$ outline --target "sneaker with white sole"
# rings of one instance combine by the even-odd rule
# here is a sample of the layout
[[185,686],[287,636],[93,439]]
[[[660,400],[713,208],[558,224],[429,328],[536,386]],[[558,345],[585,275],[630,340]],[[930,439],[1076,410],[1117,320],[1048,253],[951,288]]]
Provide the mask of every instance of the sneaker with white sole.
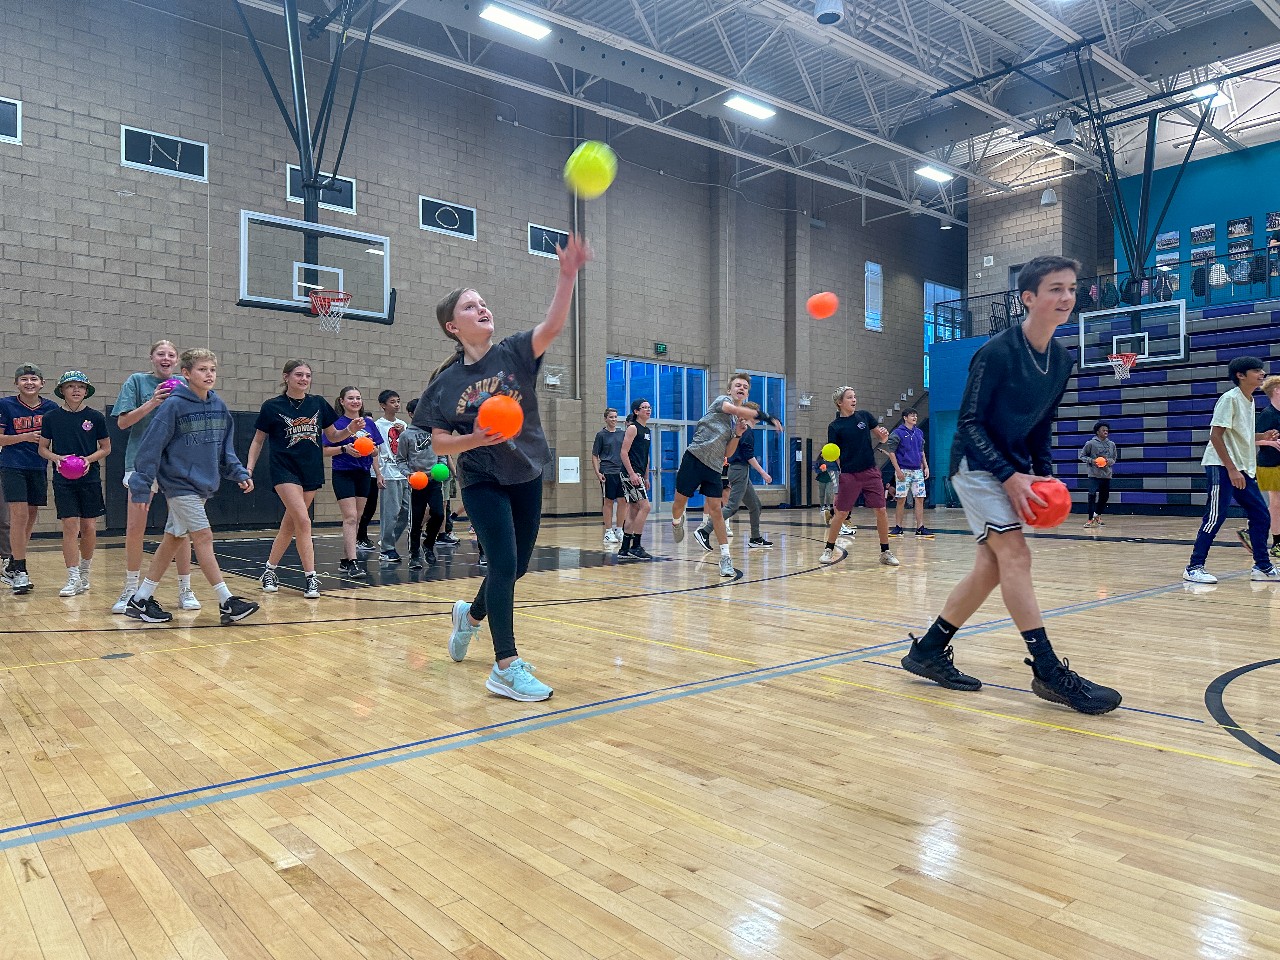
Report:
[[693,530],[693,536],[705,551],[709,552],[713,549],[710,537],[711,530],[702,526],[699,526]]
[[65,598],[74,597],[83,591],[80,589],[81,583],[78,568],[69,568],[67,582],[59,591],[58,595]]
[[737,573],[730,555],[722,554],[719,563],[719,572],[722,577],[736,577]]
[[16,570],[11,573],[11,588],[13,595],[18,596],[26,595],[31,592],[34,586],[26,570]]
[[89,570],[82,567],[79,568],[80,582],[80,592],[81,594],[89,592],[91,586]]
[[682,543],[685,537],[686,529],[686,518],[683,514],[679,519],[672,521],[672,533],[675,544]]
[[851,537],[856,535],[857,527],[851,524],[845,523],[841,525],[840,531],[840,535],[843,536]]
[[1249,532],[1247,528],[1239,528],[1236,532],[1238,538],[1246,549],[1252,551],[1252,544]]
[[276,593],[279,589],[279,581],[277,573],[275,569],[269,567],[265,569],[260,578],[260,582],[262,591],[268,593]]
[[479,631],[479,625],[473,625],[468,617],[472,605],[465,601],[457,601],[454,605],[452,615],[452,628],[448,642],[448,651],[451,658],[456,662],[461,662],[466,656],[471,642]]
[[172,620],[172,615],[161,607],[153,596],[140,601],[133,597],[127,602],[126,615],[134,619],[149,623],[164,623]]
[[0,584],[11,587],[12,583],[11,557],[3,557],[0,566]]
[[608,544],[619,543],[619,538],[615,535],[613,527],[608,527],[603,534],[603,543]]
[[900,565],[900,563],[890,550],[880,551],[879,562],[882,565],[895,567]]
[[316,599],[320,597],[321,592],[320,577],[315,573],[305,576],[305,583],[303,597],[306,599]]
[[1215,584],[1219,581],[1217,577],[1207,572],[1202,565],[1195,567],[1189,567],[1184,570],[1182,577],[1184,581],[1192,583],[1209,584]]
[[1280,582],[1280,569],[1273,565],[1265,569],[1260,568],[1256,565],[1252,568],[1250,577],[1251,581],[1263,581]]
[[770,547],[775,544],[762,535],[757,537],[752,537],[748,542],[748,547],[752,549],[759,548]]
[[826,547],[818,560],[820,563],[826,565],[834,563],[839,558],[836,550],[830,547]]
[[114,614],[126,614],[128,605],[137,589],[126,587],[118,599],[112,607],[111,612]]
[[242,620],[259,610],[260,605],[254,602],[245,600],[239,597],[233,596],[219,604],[220,623],[225,626]]
[[198,599],[190,587],[180,588],[178,599],[180,609],[186,611],[198,611],[202,608]]
[[534,677],[535,668],[518,657],[505,669],[501,669],[495,664],[485,684],[490,692],[521,702],[536,702],[548,699],[553,695],[553,689]]

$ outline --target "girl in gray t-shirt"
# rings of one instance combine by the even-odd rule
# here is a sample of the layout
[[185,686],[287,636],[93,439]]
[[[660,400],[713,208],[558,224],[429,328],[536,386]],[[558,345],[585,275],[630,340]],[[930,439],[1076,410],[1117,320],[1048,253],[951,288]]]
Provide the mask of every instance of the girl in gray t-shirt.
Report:
[[[454,661],[463,660],[481,622],[488,616],[496,660],[485,686],[490,692],[519,701],[542,701],[552,696],[552,688],[533,677],[534,668],[518,655],[514,633],[513,612],[515,582],[527,571],[540,524],[543,470],[552,457],[541,425],[535,386],[543,356],[565,326],[577,275],[591,256],[588,247],[573,234],[558,252],[559,275],[545,319],[533,329],[494,342],[494,317],[478,292],[470,288],[458,288],[437,304],[436,318],[445,335],[458,345],[454,355],[435,372],[415,412],[412,425],[431,431],[434,453],[457,458],[465,508],[488,561],[486,575],[472,603],[455,602],[448,652]],[[517,399],[524,414],[522,430],[509,440],[477,426],[477,412],[484,401],[498,393]]]

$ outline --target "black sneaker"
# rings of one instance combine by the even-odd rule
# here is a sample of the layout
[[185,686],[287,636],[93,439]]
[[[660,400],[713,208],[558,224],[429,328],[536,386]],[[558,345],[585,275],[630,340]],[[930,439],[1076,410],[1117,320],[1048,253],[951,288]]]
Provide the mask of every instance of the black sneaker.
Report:
[[763,536],[751,538],[748,542],[749,548],[757,548],[770,547],[774,545],[773,542]]
[[428,565],[433,566],[438,563],[438,557],[433,546],[426,546],[423,551],[423,557]]
[[633,559],[645,561],[649,561],[653,559],[652,555],[645,551],[643,547],[637,544],[631,550],[629,555]]
[[402,562],[402,558],[394,548],[387,550],[383,550],[380,555],[380,561],[386,563],[397,564]]
[[134,597],[128,602],[125,612],[126,616],[149,623],[160,623],[172,621],[172,615],[163,609],[153,596],[144,601],[140,601]]
[[934,535],[928,528],[921,526],[917,528],[915,533],[918,538],[925,539],[934,539]]
[[615,555],[619,559],[631,559],[631,552],[630,547],[621,547]]
[[236,596],[232,596],[226,601],[219,604],[220,621],[222,625],[229,625],[244,619],[259,610],[259,604],[245,600]]
[[450,533],[446,533],[437,537],[437,544],[449,546],[456,546],[459,542],[457,537]]
[[904,531],[901,526],[895,525],[890,530],[888,535],[893,538],[899,538],[904,536]]
[[1113,689],[1090,682],[1069,668],[1069,661],[1065,659],[1049,677],[1042,677],[1032,660],[1028,658],[1024,662],[1033,669],[1032,692],[1046,701],[1066,705],[1079,712],[1093,715],[1104,714],[1113,710],[1120,705],[1122,698],[1120,693]]
[[367,537],[362,537],[357,540],[356,546],[358,550],[365,551],[372,551],[375,549],[373,544],[369,541]]
[[948,645],[940,654],[932,658],[924,658],[919,655],[919,640],[910,634],[913,642],[908,654],[902,658],[901,663],[904,669],[911,673],[950,689],[973,691],[981,689],[982,683],[979,679],[965,674],[956,668],[953,661],[954,654],[952,646]]
[[694,529],[693,533],[694,537],[705,551],[711,552],[712,548],[708,531],[700,526]]
[[1237,536],[1247,550],[1252,550],[1252,544],[1249,532],[1247,528],[1237,529]]
[[340,563],[340,571],[341,575],[351,578],[363,579],[366,575],[364,570],[357,559],[343,559]]
[[413,570],[419,570],[424,568],[425,564],[425,560],[421,549],[412,551],[408,569]]

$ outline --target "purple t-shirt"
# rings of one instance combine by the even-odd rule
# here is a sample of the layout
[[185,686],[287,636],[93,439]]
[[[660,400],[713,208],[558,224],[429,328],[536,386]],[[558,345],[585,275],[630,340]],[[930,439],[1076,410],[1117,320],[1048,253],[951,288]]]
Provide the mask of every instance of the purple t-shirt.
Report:
[[892,432],[891,437],[897,440],[895,452],[899,466],[905,470],[920,470],[923,466],[923,458],[924,436],[923,432],[919,427],[909,428],[904,424],[899,424]]
[[[373,460],[373,454],[362,457],[354,457],[344,452],[336,455],[332,458],[332,467],[334,471],[364,472],[369,473]],[[357,438],[362,436],[370,438],[379,447],[383,442],[383,437],[371,418],[366,417],[367,428],[359,431],[350,439],[338,444],[332,443],[321,433],[324,447],[343,446],[354,443]],[[353,419],[344,415],[337,418],[333,425],[336,430],[344,432]]]

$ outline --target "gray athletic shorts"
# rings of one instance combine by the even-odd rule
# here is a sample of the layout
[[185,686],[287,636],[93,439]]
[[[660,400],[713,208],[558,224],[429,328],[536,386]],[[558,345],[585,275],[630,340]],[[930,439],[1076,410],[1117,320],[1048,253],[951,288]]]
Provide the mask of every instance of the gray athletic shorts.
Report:
[[951,477],[951,484],[962,505],[968,523],[978,543],[983,543],[991,532],[1002,533],[1023,528],[1023,522],[1017,515],[1000,481],[992,474],[986,471],[968,469],[967,459],[962,458],[957,473]]
[[208,529],[211,525],[207,517],[204,500],[197,495],[183,495],[167,498],[168,516],[164,532],[177,537],[184,537],[201,530]]

